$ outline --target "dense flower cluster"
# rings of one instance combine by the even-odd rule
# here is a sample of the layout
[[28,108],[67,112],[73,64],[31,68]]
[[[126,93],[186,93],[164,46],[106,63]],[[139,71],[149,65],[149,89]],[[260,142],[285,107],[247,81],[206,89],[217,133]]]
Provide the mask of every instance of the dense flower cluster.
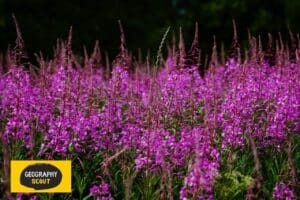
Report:
[[283,200],[283,199],[287,200],[291,200],[295,198],[293,190],[287,185],[280,181],[276,183],[273,194],[273,198],[276,200]]
[[262,145],[275,144],[279,144],[287,137],[286,132],[294,132],[299,125],[297,121],[299,118],[299,69],[293,64],[289,65],[284,68],[280,68],[272,67],[265,63],[259,66],[251,64],[247,64],[242,67],[238,68],[235,62],[231,61],[227,64],[230,71],[226,76],[231,73],[237,74],[231,78],[228,90],[223,102],[220,114],[220,118],[224,132],[224,136],[223,145],[235,145],[244,146],[244,138],[250,136],[256,138]]
[[194,154],[196,158],[194,162],[191,167],[190,165],[191,170],[188,175],[184,180],[184,186],[180,192],[180,199],[188,199],[188,197],[193,197],[193,199],[213,199],[213,183],[218,172],[219,163],[220,159],[218,149],[212,147],[211,140],[209,133],[205,132],[199,128],[194,128],[191,133],[194,137],[192,138],[197,139],[194,141],[194,145],[196,148]]
[[[100,152],[103,158],[108,158],[109,162],[114,159],[124,159],[122,169],[126,168],[124,163],[132,163],[131,167],[140,173],[151,174],[166,172],[165,184],[172,184],[172,181],[167,181],[168,177],[177,175],[181,182],[180,199],[214,199],[214,183],[219,173],[222,154],[233,149],[246,149],[251,138],[258,149],[269,147],[282,148],[284,143],[290,136],[299,134],[300,123],[299,119],[300,91],[300,64],[296,62],[286,62],[274,66],[265,61],[246,61],[242,63],[231,57],[224,65],[216,63],[201,76],[196,65],[182,67],[177,62],[177,55],[170,55],[163,67],[152,71],[142,66],[130,71],[127,66],[114,65],[111,73],[88,62],[82,68],[59,59],[42,66],[38,74],[31,73],[21,67],[9,66],[7,72],[0,75],[0,119],[3,132],[1,140],[8,145],[15,143],[22,144],[22,148],[31,150],[38,149],[36,157],[52,159],[72,159],[80,155],[88,159]],[[90,194],[98,199],[112,199],[108,183],[91,186]],[[283,197],[292,198],[292,191],[280,181],[275,187],[274,198],[279,199]],[[60,57],[70,59],[66,53]],[[126,155],[120,156],[124,151]]]
[[90,189],[90,195],[96,197],[97,200],[112,200],[112,199],[109,189],[109,184],[108,184],[104,182],[102,183],[98,186],[97,185],[93,185]]

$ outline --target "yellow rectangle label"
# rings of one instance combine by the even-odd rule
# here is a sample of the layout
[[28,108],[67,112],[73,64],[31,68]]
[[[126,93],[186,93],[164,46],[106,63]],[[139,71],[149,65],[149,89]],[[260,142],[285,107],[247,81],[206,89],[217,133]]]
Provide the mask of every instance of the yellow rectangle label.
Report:
[[71,181],[71,160],[12,160],[11,163],[10,177],[11,191],[13,193],[21,192],[24,193],[70,193],[72,188]]

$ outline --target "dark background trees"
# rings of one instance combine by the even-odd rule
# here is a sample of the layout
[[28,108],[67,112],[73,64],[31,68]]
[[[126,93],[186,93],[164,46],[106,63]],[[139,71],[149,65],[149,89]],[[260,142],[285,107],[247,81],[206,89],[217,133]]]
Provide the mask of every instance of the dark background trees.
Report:
[[218,43],[222,42],[230,46],[232,35],[232,19],[236,19],[241,45],[246,42],[248,29],[255,35],[262,34],[262,39],[266,38],[268,32],[275,34],[281,31],[284,36],[288,33],[288,26],[293,32],[298,32],[300,28],[300,15],[296,13],[300,8],[300,0],[274,0],[270,1],[264,0],[142,0],[111,0],[107,1],[101,0],[22,0],[0,0],[0,51],[5,51],[9,43],[13,45],[16,35],[14,25],[11,15],[13,12],[18,20],[25,43],[26,50],[30,55],[41,50],[44,54],[51,56],[53,47],[56,42],[57,38],[67,38],[69,26],[73,26],[73,47],[76,53],[81,53],[84,44],[90,51],[95,41],[99,40],[101,48],[108,51],[112,58],[117,52],[119,45],[119,39],[118,18],[122,21],[126,36],[128,48],[135,54],[140,47],[144,53],[149,50],[154,54],[167,27],[171,24],[171,32],[177,33],[180,25],[182,26],[186,43],[190,44],[193,35],[194,23],[198,20],[200,33],[200,46],[205,51],[209,52],[213,37],[215,33]]

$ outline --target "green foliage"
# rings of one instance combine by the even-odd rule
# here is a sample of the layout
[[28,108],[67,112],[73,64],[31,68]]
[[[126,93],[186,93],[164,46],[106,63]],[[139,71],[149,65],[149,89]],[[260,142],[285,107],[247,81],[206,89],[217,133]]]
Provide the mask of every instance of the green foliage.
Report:
[[223,200],[232,199],[239,199],[243,198],[244,195],[248,187],[249,187],[253,180],[251,176],[244,175],[237,171],[233,171],[231,172],[227,172],[219,176],[216,181],[215,186],[215,198],[218,199],[225,199]]
[[158,175],[151,175],[145,176],[147,175],[143,174],[142,175],[138,180],[140,183],[137,189],[139,189],[138,190],[140,194],[140,199],[141,197],[145,200],[152,200],[160,198],[159,197],[160,188],[159,190],[160,182],[160,176]]

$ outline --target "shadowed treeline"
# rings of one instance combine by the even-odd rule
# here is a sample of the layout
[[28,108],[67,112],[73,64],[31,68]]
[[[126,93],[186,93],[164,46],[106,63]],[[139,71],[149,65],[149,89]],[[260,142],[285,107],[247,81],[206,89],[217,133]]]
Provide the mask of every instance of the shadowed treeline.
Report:
[[53,46],[58,38],[67,38],[69,26],[73,26],[73,48],[75,52],[82,53],[83,45],[87,47],[88,51],[92,50],[95,40],[99,40],[101,49],[108,51],[110,57],[114,58],[118,51],[119,35],[117,20],[121,20],[124,27],[128,48],[136,56],[140,47],[144,57],[149,49],[154,58],[160,41],[167,27],[171,25],[170,36],[174,31],[177,35],[180,26],[182,26],[185,42],[189,45],[192,41],[194,24],[197,20],[199,24],[199,44],[204,53],[210,53],[214,33],[218,44],[224,43],[225,47],[229,47],[232,36],[232,27],[231,20],[236,18],[242,49],[247,40],[248,29],[255,35],[263,33],[262,38],[267,42],[267,33],[276,34],[280,31],[285,38],[288,34],[288,25],[295,33],[299,31],[300,21],[297,11],[300,7],[300,2],[296,0],[285,1],[275,0],[271,2],[258,0],[249,1],[221,0],[216,1],[178,0],[161,1],[157,0],[145,0],[141,2],[136,0],[124,1],[119,0],[103,1],[92,0],[88,1],[75,0],[71,1],[45,0],[41,1],[37,0],[0,0],[0,48],[2,52],[6,50],[9,43],[13,44],[16,37],[14,25],[11,14],[15,14],[19,22],[25,43],[25,48],[31,57],[36,52],[41,51],[50,57],[53,52]]

